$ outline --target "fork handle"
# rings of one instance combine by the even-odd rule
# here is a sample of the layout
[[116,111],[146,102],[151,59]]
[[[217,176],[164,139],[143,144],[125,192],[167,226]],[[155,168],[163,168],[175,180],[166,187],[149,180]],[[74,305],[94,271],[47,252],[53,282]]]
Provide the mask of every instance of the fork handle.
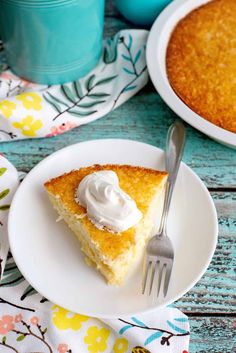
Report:
[[175,123],[171,125],[168,131],[166,145],[165,162],[166,166],[166,170],[168,173],[168,177],[166,187],[163,211],[161,219],[160,226],[158,234],[165,234],[166,230],[166,226],[172,195],[178,172],[184,149],[186,132],[183,123],[179,122],[175,122]]

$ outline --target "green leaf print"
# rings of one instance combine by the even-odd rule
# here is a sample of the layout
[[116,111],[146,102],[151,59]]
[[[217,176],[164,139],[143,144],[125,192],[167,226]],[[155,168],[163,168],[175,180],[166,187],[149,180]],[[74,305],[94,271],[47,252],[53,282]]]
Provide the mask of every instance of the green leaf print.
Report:
[[75,116],[88,116],[93,114],[97,112],[97,110],[91,111],[85,111],[81,112],[83,111],[74,110],[70,110],[70,114],[74,115]]
[[124,89],[123,92],[126,92],[132,90],[136,88],[136,85],[132,85],[134,86],[129,86]]
[[79,81],[75,81],[74,83],[73,81],[73,86],[75,91],[75,95],[76,94],[78,98],[82,98],[83,96],[83,92],[82,87]]
[[37,294],[37,291],[30,285],[29,284],[23,293],[20,299],[23,300],[27,297],[33,295],[33,294]]
[[131,57],[125,56],[127,55],[122,54],[122,57],[126,60],[131,62],[132,61]]
[[7,168],[3,167],[1,168],[0,169],[0,176],[2,176],[7,170]]
[[135,75],[135,72],[130,70],[126,68],[123,68],[123,70],[127,73],[131,75]]
[[115,37],[111,39],[107,39],[106,43],[105,44],[103,55],[103,59],[104,63],[109,64],[110,64],[116,61],[117,59],[117,49],[118,44],[119,36],[115,36]]
[[2,343],[5,344],[6,344],[6,336],[3,336],[2,339]]
[[3,287],[3,286],[8,287],[14,286],[19,284],[24,281],[24,278],[18,269],[17,267],[14,272],[8,275],[1,280],[1,282],[0,286]]
[[23,334],[19,336],[18,336],[16,340],[19,342],[25,339],[26,336]]
[[[7,286],[5,287],[16,285],[24,281],[24,278],[18,268],[14,261],[11,261],[7,260],[7,262],[4,271],[0,286]],[[13,258],[11,257],[10,257],[10,260]]]
[[57,111],[55,112],[61,113],[60,106],[54,101],[53,101],[46,96],[46,94],[43,94],[44,99]]
[[134,59],[134,63],[135,65],[138,61],[141,55],[141,48],[137,53]]
[[[92,107],[106,102],[106,98],[110,96],[110,94],[105,92],[96,92],[96,88],[99,86],[108,84],[118,76],[116,75],[112,76],[101,79],[97,82],[95,82],[96,76],[93,74],[87,78],[85,82],[82,83],[78,81],[73,82],[71,88],[67,85],[61,85],[61,92],[65,99],[53,95],[48,91],[43,95],[44,99],[55,109],[58,114],[54,115],[53,122],[57,119],[64,113],[68,113],[75,116],[79,117],[88,116],[97,112],[97,110],[90,110]],[[82,108],[82,112],[81,110],[75,108]]]
[[98,104],[104,103],[106,101],[104,100],[100,101],[98,101],[86,103],[81,103],[77,105],[78,107],[87,108],[92,107]]
[[101,85],[103,85],[110,82],[115,79],[118,75],[114,75],[116,76],[112,76],[101,80],[96,83],[96,86]]
[[130,50],[132,46],[133,40],[131,35],[129,33],[129,38],[128,49]]
[[94,81],[96,77],[95,75],[91,75],[88,79],[86,83],[86,87],[89,92],[91,89],[92,89]]
[[5,189],[4,191],[0,192],[0,200],[4,198],[9,194],[10,190],[11,189]]
[[1,205],[0,207],[0,211],[4,211],[9,209],[10,207],[10,205]]
[[46,93],[50,96],[53,101],[64,105],[64,106],[69,107],[69,105],[68,104],[57,97],[56,97],[49,92]]
[[75,103],[76,102],[76,98],[74,94],[70,88],[68,87],[70,86],[64,85],[61,86],[61,91],[66,98],[72,103]]
[[110,96],[111,94],[99,92],[100,93],[96,93],[88,94],[88,97],[93,98],[104,98]]
[[13,272],[14,272],[17,267],[15,263],[14,262],[12,263],[7,263],[5,266],[4,271],[4,275],[8,274],[8,275]]

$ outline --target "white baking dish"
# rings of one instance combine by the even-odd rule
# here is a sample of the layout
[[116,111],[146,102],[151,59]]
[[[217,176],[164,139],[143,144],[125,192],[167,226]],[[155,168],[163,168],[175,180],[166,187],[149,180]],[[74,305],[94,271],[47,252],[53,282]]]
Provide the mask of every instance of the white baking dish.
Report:
[[184,120],[200,131],[214,139],[232,148],[236,148],[236,134],[221,128],[207,121],[188,107],[175,93],[171,87],[167,77],[166,68],[166,51],[171,33],[179,21],[181,19],[194,9],[210,1],[208,0],[174,0],[159,16],[154,23],[151,29],[147,44],[147,63],[151,79],[155,87],[160,95],[169,107]]

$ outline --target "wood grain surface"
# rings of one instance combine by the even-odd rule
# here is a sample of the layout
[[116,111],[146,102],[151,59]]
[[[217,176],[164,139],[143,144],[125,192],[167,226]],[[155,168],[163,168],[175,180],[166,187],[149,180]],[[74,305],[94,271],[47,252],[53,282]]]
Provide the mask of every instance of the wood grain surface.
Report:
[[[210,139],[190,126],[187,126],[187,142],[184,156],[184,160],[202,179],[210,191],[217,209],[219,220],[219,239],[216,251],[208,270],[196,286],[175,304],[189,315],[191,327],[191,336],[190,353],[227,353],[236,352],[236,202],[236,151],[222,145]],[[9,142],[11,143],[1,143],[0,149],[19,170],[28,171],[46,156],[57,150],[68,145],[82,141],[93,139],[110,138],[124,138],[136,140],[152,144],[164,149],[166,134],[169,126],[178,117],[165,105],[150,82],[141,92],[122,106],[101,119],[54,138]],[[110,36],[122,28],[136,28],[120,16],[116,10],[112,1],[107,0],[106,10],[105,35]]]

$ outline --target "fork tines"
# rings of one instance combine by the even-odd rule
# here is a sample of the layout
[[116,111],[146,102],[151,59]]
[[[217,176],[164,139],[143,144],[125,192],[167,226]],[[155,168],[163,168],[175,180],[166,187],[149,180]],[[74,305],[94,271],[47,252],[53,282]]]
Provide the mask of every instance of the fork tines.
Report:
[[164,297],[166,296],[169,284],[171,272],[172,264],[172,260],[167,259],[163,260],[158,258],[152,259],[148,256],[146,262],[144,270],[143,280],[142,287],[142,294],[146,294],[145,293],[147,289],[149,295],[151,295],[153,288],[153,284],[156,283],[156,292],[157,298],[162,292]]

